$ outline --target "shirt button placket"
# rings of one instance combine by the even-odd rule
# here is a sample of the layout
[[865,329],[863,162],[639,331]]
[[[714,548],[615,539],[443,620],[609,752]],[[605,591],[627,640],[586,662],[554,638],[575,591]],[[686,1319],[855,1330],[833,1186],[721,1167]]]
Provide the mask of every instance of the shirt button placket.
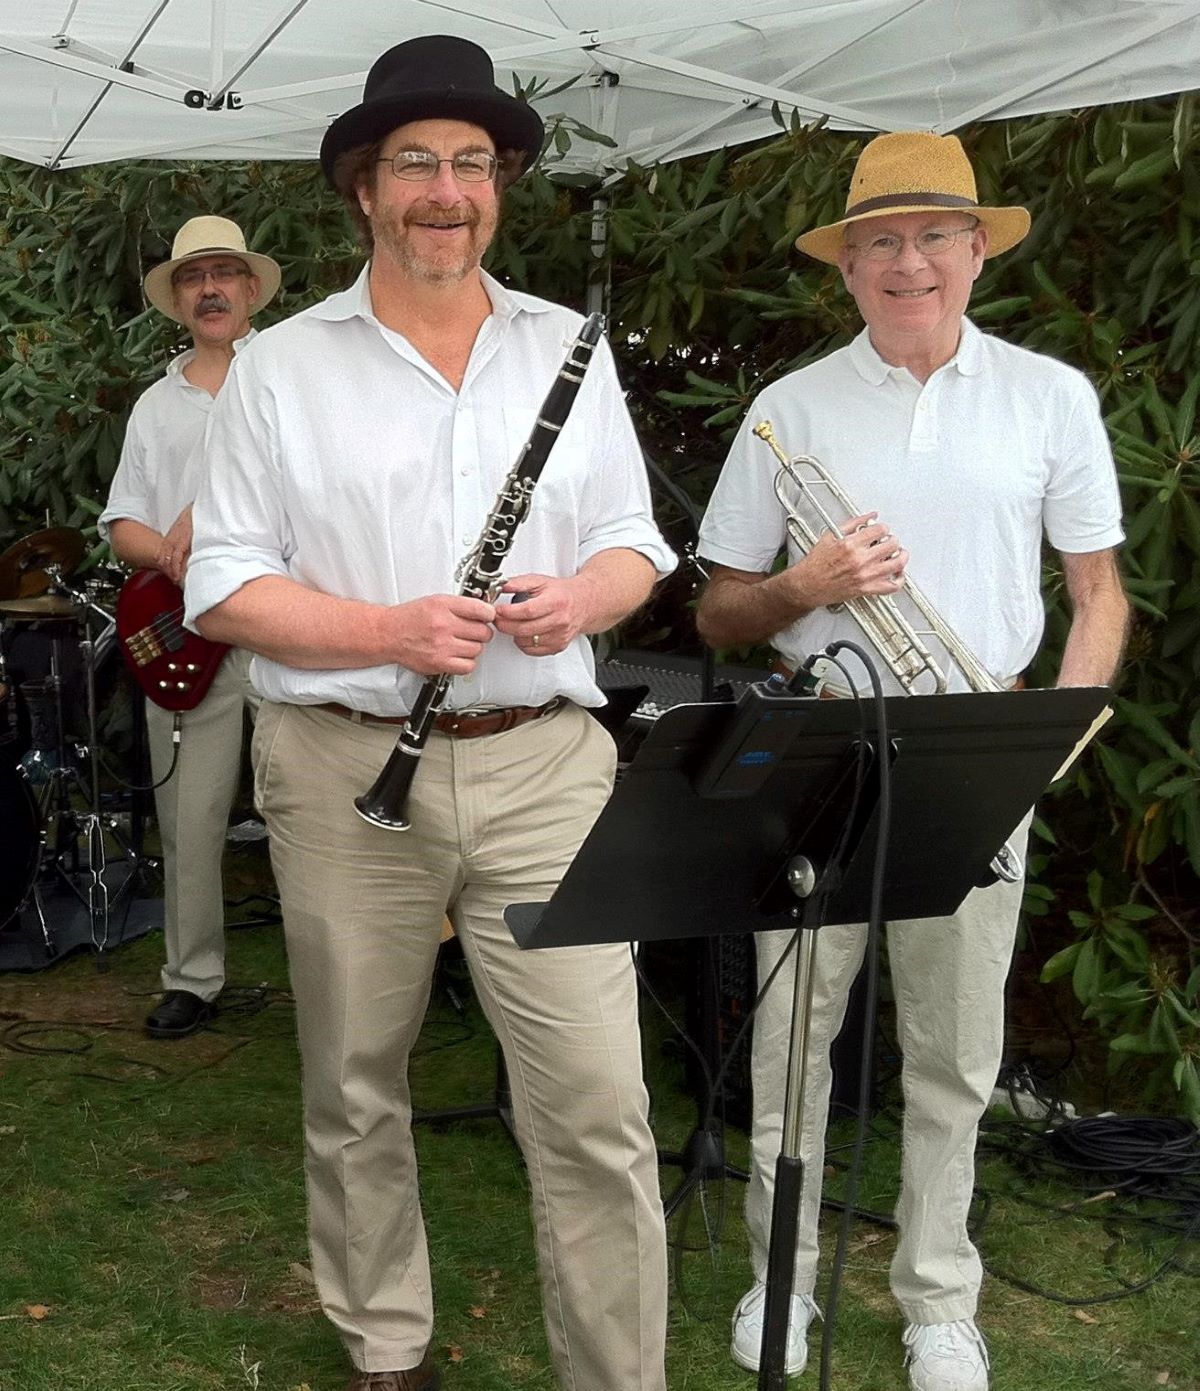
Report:
[[927,383],[922,389],[914,408],[911,435],[912,448],[928,450],[936,446],[936,417],[934,393],[935,389]]
[[[472,415],[464,406],[461,397],[456,403],[452,423],[452,458],[456,475],[463,480],[472,478],[475,449]],[[472,514],[472,489],[468,483],[455,488],[454,515],[457,523]],[[474,543],[477,536],[464,530],[461,534],[461,545],[468,550]]]

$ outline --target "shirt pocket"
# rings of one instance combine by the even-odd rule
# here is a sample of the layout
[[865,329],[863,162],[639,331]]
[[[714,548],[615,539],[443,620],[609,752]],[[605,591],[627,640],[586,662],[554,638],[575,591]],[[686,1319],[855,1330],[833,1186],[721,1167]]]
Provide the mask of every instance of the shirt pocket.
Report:
[[[536,485],[539,507],[572,514],[580,510],[586,478],[586,451],[582,417],[569,416],[562,429],[555,436]],[[509,452],[508,468],[512,467],[536,429],[540,433],[548,428],[538,425],[538,410],[523,406],[504,406],[505,435]]]

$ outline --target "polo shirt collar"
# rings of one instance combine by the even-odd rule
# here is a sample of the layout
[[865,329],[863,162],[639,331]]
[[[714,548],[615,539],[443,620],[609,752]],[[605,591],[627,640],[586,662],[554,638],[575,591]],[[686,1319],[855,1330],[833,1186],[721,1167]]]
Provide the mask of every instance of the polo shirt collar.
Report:
[[958,351],[952,361],[961,375],[970,376],[979,374],[983,369],[983,333],[965,316],[962,321],[961,335]]
[[880,386],[894,369],[891,364],[884,361],[871,343],[868,329],[864,328],[851,343],[847,351],[853,365],[863,379],[871,386]]
[[[310,311],[314,317],[331,321],[347,320],[358,316],[373,324],[379,324],[373,310],[369,282],[370,262],[368,262],[350,287],[327,298]],[[485,271],[480,270],[481,279],[496,318],[505,322],[512,320],[519,313],[545,313],[552,307],[549,303],[532,296],[507,288]]]
[[[864,381],[873,386],[881,385],[890,374],[902,372],[906,370],[888,363],[878,354],[870,340],[869,332],[865,327],[847,348],[850,360]],[[961,320],[960,339],[956,354],[945,366],[954,368],[963,376],[977,375],[982,369],[982,334],[965,315]]]

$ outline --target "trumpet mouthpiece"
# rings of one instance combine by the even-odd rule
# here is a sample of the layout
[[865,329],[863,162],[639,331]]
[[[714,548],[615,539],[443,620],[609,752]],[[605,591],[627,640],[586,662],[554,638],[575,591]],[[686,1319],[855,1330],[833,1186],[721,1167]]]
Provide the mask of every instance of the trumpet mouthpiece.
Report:
[[787,463],[787,457],[774,434],[772,422],[764,419],[751,429],[753,434],[764,441],[782,463]]

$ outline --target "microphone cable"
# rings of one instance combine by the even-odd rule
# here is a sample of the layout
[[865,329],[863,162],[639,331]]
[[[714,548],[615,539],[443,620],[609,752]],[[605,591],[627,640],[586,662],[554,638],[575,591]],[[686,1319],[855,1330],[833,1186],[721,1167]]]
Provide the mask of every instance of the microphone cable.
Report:
[[97,746],[93,751],[99,764],[122,790],[137,792],[152,792],[166,784],[175,773],[179,759],[181,740],[181,711],[175,711],[173,716],[172,735],[172,754],[170,764],[164,776],[156,781],[146,784],[133,783],[126,780],[111,766]]

